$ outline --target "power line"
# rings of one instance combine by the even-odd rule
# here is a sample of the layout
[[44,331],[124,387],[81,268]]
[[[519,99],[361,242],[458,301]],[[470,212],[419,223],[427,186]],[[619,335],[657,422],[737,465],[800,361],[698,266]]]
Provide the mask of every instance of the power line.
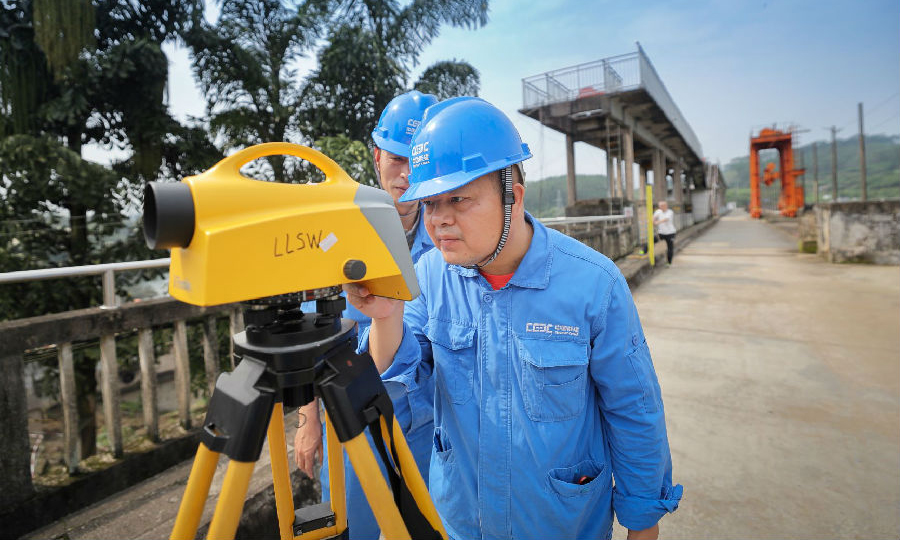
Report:
[[869,129],[870,133],[876,128],[881,126],[890,121],[900,116],[900,111],[897,111],[897,112],[890,116],[885,118],[881,121],[876,124],[872,125]]
[[868,112],[870,114],[881,107],[900,95],[900,91],[896,92],[892,95],[875,106],[870,108]]
[[[896,97],[900,96],[900,90],[887,98],[874,107],[870,108],[867,112],[870,116],[874,111],[886,104]],[[853,126],[859,119],[853,119],[843,125],[838,131],[844,130]]]

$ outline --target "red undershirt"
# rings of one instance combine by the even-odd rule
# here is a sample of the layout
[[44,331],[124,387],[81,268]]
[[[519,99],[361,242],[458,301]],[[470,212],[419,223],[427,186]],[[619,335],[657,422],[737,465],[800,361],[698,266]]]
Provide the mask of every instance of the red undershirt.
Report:
[[496,275],[488,274],[480,270],[479,269],[479,273],[487,280],[494,290],[498,290],[502,288],[507,284],[514,274],[514,273],[500,275]]

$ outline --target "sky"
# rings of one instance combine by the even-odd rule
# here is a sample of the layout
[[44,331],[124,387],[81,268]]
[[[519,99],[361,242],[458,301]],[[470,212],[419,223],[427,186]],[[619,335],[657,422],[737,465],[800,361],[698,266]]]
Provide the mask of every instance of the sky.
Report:
[[[489,23],[474,31],[443,26],[439,35],[423,50],[409,80],[410,87],[424,69],[437,61],[452,59],[468,61],[481,73],[481,97],[503,110],[512,120],[535,156],[525,164],[529,180],[566,173],[564,136],[521,114],[523,78],[635,51],[639,42],[686,121],[697,135],[706,158],[723,164],[748,153],[750,133],[764,126],[794,124],[805,131],[799,134],[800,144],[830,140],[829,126],[839,127],[838,138],[858,135],[857,103],[863,102],[866,133],[900,134],[900,5],[897,0],[815,1],[762,0],[626,1],[618,0],[489,0]],[[204,103],[191,74],[187,50],[167,44],[170,67],[169,83],[170,109],[177,118],[203,115]],[[604,152],[576,143],[576,173],[583,174],[606,173]],[[301,70],[316,67],[312,56],[300,62]],[[207,17],[217,16],[213,7]]]

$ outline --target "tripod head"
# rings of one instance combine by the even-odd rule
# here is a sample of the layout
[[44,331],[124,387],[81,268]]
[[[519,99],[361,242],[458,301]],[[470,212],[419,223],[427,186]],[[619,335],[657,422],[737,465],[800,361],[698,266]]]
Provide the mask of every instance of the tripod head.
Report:
[[[363,378],[356,378],[360,371],[375,369],[369,357],[356,355],[356,322],[340,317],[346,301],[336,294],[316,299],[317,312],[303,312],[298,301],[306,295],[281,295],[245,304],[246,330],[233,336],[236,368],[233,372],[221,374],[211,397],[200,440],[208,447],[240,461],[254,461],[258,459],[266,434],[265,425],[255,420],[269,416],[273,403],[281,403],[284,408],[301,407],[323,392],[337,393],[341,398],[333,402],[347,403],[346,410],[332,416],[343,419],[335,424],[337,432],[358,433],[364,429],[366,422],[352,411],[361,410],[379,395],[380,386],[362,383]],[[375,379],[380,381],[375,370]]]

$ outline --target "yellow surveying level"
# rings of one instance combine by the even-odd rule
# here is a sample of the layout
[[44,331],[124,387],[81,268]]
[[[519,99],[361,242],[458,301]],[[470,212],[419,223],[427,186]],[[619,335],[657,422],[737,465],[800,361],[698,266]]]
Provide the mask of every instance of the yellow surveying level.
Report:
[[[267,435],[281,540],[347,537],[342,450],[346,451],[384,536],[393,539],[425,538],[446,539],[446,534],[393,413],[392,404],[370,355],[356,355],[356,322],[339,317],[346,303],[340,295],[340,284],[359,281],[375,294],[405,300],[418,296],[419,290],[402,227],[390,196],[380,190],[355,183],[332,159],[310,148],[285,143],[269,143],[248,148],[223,160],[208,171],[178,183],[149,182],[144,198],[144,231],[150,248],[171,248],[169,291],[176,299],[200,306],[243,301],[246,330],[233,336],[236,369],[218,377],[201,431],[201,441],[172,533],[171,539],[194,539],[219,456],[224,452],[230,459],[207,538],[230,539],[235,536],[253,469]],[[294,510],[284,432],[284,407],[301,407],[320,396],[326,411],[331,502]],[[256,158],[285,154],[303,158],[326,174],[324,183],[295,185],[255,181],[240,175],[240,168]],[[392,485],[387,485],[364,433],[368,427]],[[300,303],[316,299],[316,313],[303,313]]]
[[[362,282],[373,294],[411,301],[419,292],[403,231],[390,197],[381,190],[361,185],[351,179],[334,161],[313,149],[286,143],[267,143],[248,148],[224,159],[209,170],[178,183],[151,182],[145,193],[145,236],[153,248],[172,248],[170,271],[169,292],[175,298],[194,305],[215,305],[333,286],[352,281]],[[317,184],[291,184],[255,181],[240,175],[240,168],[254,159],[275,154],[288,154],[306,159],[321,169],[327,180]]]

